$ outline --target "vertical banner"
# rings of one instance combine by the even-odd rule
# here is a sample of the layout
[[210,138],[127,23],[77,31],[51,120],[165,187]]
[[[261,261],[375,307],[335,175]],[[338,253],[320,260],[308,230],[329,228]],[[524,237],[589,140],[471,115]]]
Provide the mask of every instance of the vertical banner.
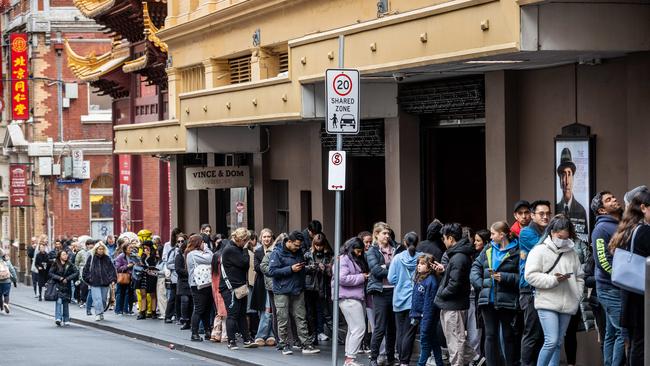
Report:
[[11,90],[12,120],[25,120],[29,119],[29,96],[28,79],[29,75],[28,64],[28,37],[26,33],[12,33],[10,36],[11,52]]
[[10,202],[12,207],[21,206],[26,206],[30,205],[29,198],[29,187],[27,183],[28,173],[28,168],[26,164],[10,164]]
[[129,155],[119,155],[119,171],[120,193],[120,219],[121,225],[120,232],[125,232],[130,231],[131,227],[130,202],[130,193],[131,181],[130,176],[131,172],[130,163],[131,160]]

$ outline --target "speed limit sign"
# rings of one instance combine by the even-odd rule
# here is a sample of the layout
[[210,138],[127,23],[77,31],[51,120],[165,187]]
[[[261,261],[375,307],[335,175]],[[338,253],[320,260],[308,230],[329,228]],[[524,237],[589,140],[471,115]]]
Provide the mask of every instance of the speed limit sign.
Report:
[[360,95],[359,74],[358,70],[350,69],[328,69],[326,72],[326,82],[327,112],[326,131],[331,134],[358,134],[360,125],[359,116],[359,99]]

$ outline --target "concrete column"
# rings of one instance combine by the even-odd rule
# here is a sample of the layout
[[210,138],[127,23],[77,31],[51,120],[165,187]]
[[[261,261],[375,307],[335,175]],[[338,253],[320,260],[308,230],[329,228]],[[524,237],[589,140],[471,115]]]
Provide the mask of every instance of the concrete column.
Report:
[[179,227],[180,223],[179,222],[179,199],[178,168],[178,163],[177,159],[182,157],[182,155],[172,155],[172,159],[170,161],[170,179],[171,201],[170,207],[171,213],[171,227]]
[[279,58],[264,48],[258,48],[252,53],[251,60],[251,81],[257,81],[276,76],[279,69]]
[[516,81],[514,72],[494,71],[485,73],[486,146],[486,169],[487,225],[499,220],[512,220],[512,206],[520,197],[518,128],[516,118]]
[[204,67],[205,83],[205,88],[209,89],[220,86],[229,85],[230,83],[230,75],[229,66],[227,61],[223,60],[208,59],[203,62]]
[[274,227],[275,221],[271,192],[270,169],[269,155],[271,152],[253,154],[253,166],[252,170],[253,180],[254,202],[254,216],[255,230],[258,234],[264,227]]
[[[650,82],[650,70],[648,66],[650,63],[650,53],[645,52],[628,56],[627,79],[628,90],[627,93],[627,163],[627,190],[642,184],[649,184],[650,180],[650,170],[646,159],[650,154],[650,144],[648,144],[648,136],[650,136],[650,123],[648,123],[648,115],[650,115],[650,105],[648,101],[650,97],[650,88],[647,87]],[[622,195],[622,191],[618,196]]]
[[[324,198],[323,193],[323,178],[327,179],[327,176],[323,177],[323,168],[327,169],[327,166],[323,167],[323,156],[324,154],[327,159],[328,153],[323,154],[323,149],[320,138],[320,123],[312,124],[309,132],[310,150],[309,149],[310,159],[310,184],[312,212],[311,211],[312,219],[319,220],[323,223],[325,222],[325,215],[323,201]],[[332,236],[328,236],[333,238],[334,227],[333,222],[330,228],[332,232]]]
[[418,117],[401,112],[398,118],[391,118],[385,119],[385,152],[386,182],[386,221],[393,229],[398,240],[407,232],[412,231],[420,232],[420,216],[420,144],[419,121]]
[[[207,189],[208,199],[208,222],[215,231],[217,227],[216,199],[216,189]],[[207,153],[207,166],[215,166],[215,157],[213,153]]]
[[180,100],[178,97],[180,91],[181,85],[180,75],[178,73],[176,68],[168,68],[166,70],[168,78],[168,115],[170,120],[176,119],[180,119],[180,115],[178,113],[180,110]]

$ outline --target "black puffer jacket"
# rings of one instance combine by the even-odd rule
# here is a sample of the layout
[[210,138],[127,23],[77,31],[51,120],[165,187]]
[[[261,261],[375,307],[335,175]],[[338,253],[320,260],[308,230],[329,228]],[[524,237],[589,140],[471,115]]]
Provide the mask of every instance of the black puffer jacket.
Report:
[[185,256],[180,251],[180,249],[176,249],[179,251],[175,257],[175,270],[178,276],[177,288],[176,291],[177,295],[182,296],[191,296],[191,290],[189,284],[187,267],[186,266]]
[[[67,261],[64,266],[61,266],[60,263],[56,263],[52,264],[49,273],[50,278],[55,281],[57,288],[57,297],[64,300],[70,301],[72,293],[71,283],[77,279],[79,275],[78,271],[75,265]],[[62,283],[65,278],[66,283]]]
[[91,255],[87,260],[83,272],[83,280],[90,286],[103,287],[108,286],[112,283],[116,282],[117,278],[116,270],[113,263],[108,255],[96,256],[98,255]]
[[[367,292],[370,294],[383,292],[383,281],[387,278],[389,266],[382,267],[385,263],[384,257],[377,243],[373,243],[368,250],[366,254],[366,259],[370,272],[367,285]],[[397,248],[393,255],[393,259],[398,253]]]
[[450,248],[446,252],[449,259],[434,302],[441,310],[465,310],[469,309],[470,282],[471,258],[474,252],[474,248],[467,238],[463,238]]
[[432,255],[437,262],[441,262],[443,254],[447,250],[442,240],[441,230],[443,225],[437,221],[433,221],[435,222],[430,223],[427,229],[426,240],[420,242],[417,246],[416,251]]
[[[509,249],[502,260],[496,268],[492,265],[493,251],[497,249],[490,243],[480,254],[473,263],[470,277],[472,285],[478,293],[478,306],[490,305],[491,296],[495,308],[501,308],[514,310],[518,309],[519,287],[519,246],[515,244]],[[498,272],[501,276],[501,281],[492,280],[490,269],[494,272]]]
[[[319,252],[313,252],[310,250],[304,255],[306,264],[305,268],[306,272],[305,283],[305,290],[314,291],[318,292],[320,299],[329,298],[331,293],[332,261],[332,253],[323,251]],[[320,264],[323,264],[324,269],[320,270]]]

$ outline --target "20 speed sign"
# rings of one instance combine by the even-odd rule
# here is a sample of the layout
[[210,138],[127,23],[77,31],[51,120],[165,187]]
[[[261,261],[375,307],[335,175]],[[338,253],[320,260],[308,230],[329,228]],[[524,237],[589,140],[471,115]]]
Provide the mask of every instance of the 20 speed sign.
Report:
[[326,131],[331,134],[358,134],[360,125],[359,116],[359,98],[360,94],[359,75],[358,70],[348,69],[328,69],[326,72],[326,92],[327,116]]

